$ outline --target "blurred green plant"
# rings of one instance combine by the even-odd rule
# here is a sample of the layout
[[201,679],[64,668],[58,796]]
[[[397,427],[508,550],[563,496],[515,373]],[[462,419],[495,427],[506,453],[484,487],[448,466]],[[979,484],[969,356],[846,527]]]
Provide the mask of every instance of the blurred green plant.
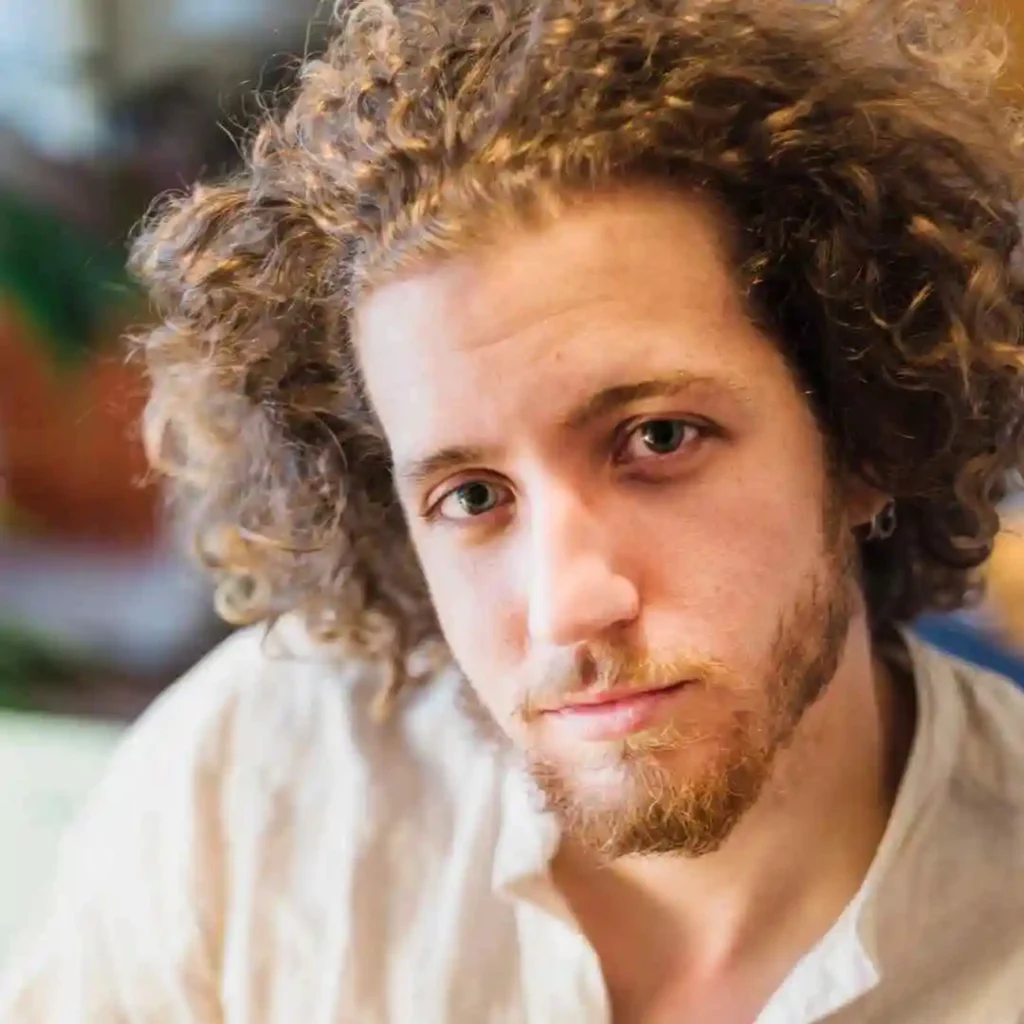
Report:
[[29,710],[36,706],[33,696],[38,687],[56,683],[71,683],[79,674],[81,666],[76,658],[60,648],[50,639],[23,627],[0,622],[0,708]]
[[47,346],[51,360],[61,369],[74,369],[86,359],[110,310],[122,306],[135,295],[124,267],[125,253],[120,245],[105,245],[77,228],[55,212],[0,189],[0,293],[13,300],[41,342]]

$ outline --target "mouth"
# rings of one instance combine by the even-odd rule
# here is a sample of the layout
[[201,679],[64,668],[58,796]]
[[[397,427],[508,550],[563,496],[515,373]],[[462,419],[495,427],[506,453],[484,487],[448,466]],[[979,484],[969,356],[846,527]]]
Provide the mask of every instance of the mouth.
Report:
[[585,741],[606,741],[624,738],[633,733],[650,729],[672,715],[678,701],[691,684],[691,680],[684,680],[666,686],[642,691],[620,688],[593,694],[580,694],[554,708],[546,709],[542,716],[551,727],[565,733],[569,737]]

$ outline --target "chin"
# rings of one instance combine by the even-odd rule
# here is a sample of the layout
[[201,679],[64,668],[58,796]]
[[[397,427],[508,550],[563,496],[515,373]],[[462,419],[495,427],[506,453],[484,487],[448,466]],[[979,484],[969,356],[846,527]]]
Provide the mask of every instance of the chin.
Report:
[[643,756],[623,750],[588,751],[585,759],[536,760],[531,763],[531,772],[548,805],[561,822],[564,830],[582,844],[608,858],[649,853],[700,856],[717,850],[741,817],[757,800],[768,769],[767,763],[754,758],[721,759],[702,742],[682,750],[650,752]]
[[531,774],[541,789],[555,806],[585,817],[593,813],[630,816],[668,790],[687,785],[686,775],[677,775],[674,759],[664,754],[647,753],[641,757],[620,741],[588,745],[586,749],[559,758],[535,757],[530,760]]

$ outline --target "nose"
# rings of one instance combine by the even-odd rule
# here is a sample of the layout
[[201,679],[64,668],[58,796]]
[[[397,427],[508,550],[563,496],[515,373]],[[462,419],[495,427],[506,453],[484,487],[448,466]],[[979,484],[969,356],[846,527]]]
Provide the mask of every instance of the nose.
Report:
[[639,613],[640,599],[636,584],[616,566],[615,547],[609,526],[576,495],[561,494],[536,507],[532,517],[528,609],[528,628],[531,642],[554,646],[569,646],[600,638],[610,630],[634,621]]

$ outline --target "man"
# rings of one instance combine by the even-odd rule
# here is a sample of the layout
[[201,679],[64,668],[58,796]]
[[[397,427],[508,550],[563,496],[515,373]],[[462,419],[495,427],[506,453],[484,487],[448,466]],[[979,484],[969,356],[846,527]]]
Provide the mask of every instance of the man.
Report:
[[904,631],[919,612],[963,604],[991,547],[1006,479],[1022,464],[1022,296],[1013,258],[1019,244],[1020,142],[991,92],[997,38],[976,38],[939,2],[827,5],[641,0],[390,4],[372,0],[346,7],[327,58],[311,66],[288,117],[262,129],[247,175],[176,202],[140,240],[135,262],[166,319],[145,341],[155,386],[146,430],[154,460],[180,482],[228,617],[278,624],[239,634],[159,703],[125,746],[70,844],[53,917],[13,978],[4,1021],[411,1022],[1012,1022],[1024,1012],[1024,697],[1007,682],[943,658]]

